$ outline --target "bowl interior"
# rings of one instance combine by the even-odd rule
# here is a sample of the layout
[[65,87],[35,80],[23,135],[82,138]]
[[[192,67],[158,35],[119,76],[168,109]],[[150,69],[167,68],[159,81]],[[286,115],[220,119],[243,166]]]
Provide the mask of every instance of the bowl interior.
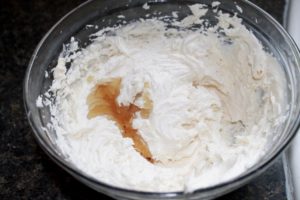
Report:
[[[36,108],[36,100],[39,95],[45,93],[49,88],[53,79],[52,70],[56,65],[58,56],[61,52],[64,44],[66,48],[72,36],[79,42],[79,47],[84,47],[91,43],[92,34],[105,27],[126,24],[141,18],[150,18],[154,16],[167,16],[172,17],[172,12],[177,12],[180,19],[185,17],[191,13],[187,6],[196,3],[207,4],[211,9],[211,0],[198,0],[182,1],[172,0],[154,1],[149,3],[150,9],[146,10],[142,8],[143,4],[147,1],[135,0],[130,1],[120,0],[104,0],[102,1],[89,1],[83,4],[71,12],[57,23],[46,35],[38,46],[29,65],[24,84],[24,90],[25,106],[27,110],[27,115],[35,133],[36,138],[46,152],[61,165],[76,175],[81,176],[87,184],[96,189],[103,191],[103,188],[118,189],[107,185],[95,180],[82,172],[66,160],[55,143],[56,133],[46,125],[50,122],[51,115],[48,107]],[[293,42],[287,34],[275,20],[265,13],[246,1],[240,0],[234,2],[230,0],[222,0],[219,9],[225,12],[232,14],[236,13],[239,17],[243,19],[243,23],[261,42],[266,50],[275,56],[284,70],[288,84],[286,88],[287,100],[291,105],[287,112],[288,117],[284,127],[274,131],[274,137],[267,153],[261,160],[261,162],[251,168],[236,180],[214,187],[200,190],[194,194],[205,193],[204,197],[209,197],[208,192],[213,192],[215,196],[228,192],[246,182],[251,176],[259,174],[286,146],[298,128],[299,120],[299,93],[296,89],[296,85],[300,83],[299,70],[299,54]],[[212,24],[216,23],[215,13],[209,11],[205,18],[209,19]],[[170,198],[180,195],[185,195],[181,192],[168,194]],[[242,8],[244,12],[240,13],[236,5]],[[125,196],[131,191],[123,190]],[[138,193],[141,195],[147,194],[153,196],[151,193]],[[118,17],[121,15],[125,16],[125,19]],[[93,185],[86,182],[93,181]],[[46,72],[49,76],[45,77]],[[100,184],[100,187],[94,186]]]

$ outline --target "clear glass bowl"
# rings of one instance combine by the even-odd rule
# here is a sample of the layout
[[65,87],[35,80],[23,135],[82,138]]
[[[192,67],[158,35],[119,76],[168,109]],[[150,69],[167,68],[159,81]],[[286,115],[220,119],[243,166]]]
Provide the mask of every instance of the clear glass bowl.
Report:
[[[177,192],[161,193],[136,191],[114,187],[93,178],[78,169],[61,154],[55,143],[56,134],[52,130],[45,128],[50,118],[50,113],[48,108],[36,108],[36,100],[38,96],[48,90],[53,78],[51,70],[56,64],[58,56],[62,49],[62,45],[68,42],[72,36],[78,39],[82,47],[89,45],[89,35],[97,31],[96,27],[100,28],[120,23],[118,15],[123,14],[128,21],[137,19],[144,16],[148,13],[153,14],[155,10],[156,15],[171,15],[173,11],[178,11],[180,19],[190,13],[187,5],[195,3],[207,4],[210,8],[211,0],[191,0],[187,1],[181,0],[156,0],[148,1],[150,8],[148,11],[142,8],[143,4],[147,2],[146,0],[95,0],[84,3],[73,10],[56,23],[44,37],[38,45],[32,57],[27,70],[24,82],[24,99],[27,116],[31,125],[36,139],[42,148],[55,162],[80,181],[94,189],[117,199],[211,199],[229,192],[243,185],[256,176],[260,174],[280,155],[290,142],[297,132],[299,127],[300,99],[300,90],[296,87],[300,85],[300,71],[299,67],[300,59],[299,52],[295,44],[291,38],[286,32],[270,15],[251,3],[245,0],[218,0],[222,3],[219,7],[223,12],[236,13],[242,19],[245,26],[254,33],[264,46],[266,50],[272,53],[276,57],[283,67],[288,83],[287,91],[290,108],[286,122],[281,130],[274,130],[274,135],[277,135],[276,140],[271,140],[269,150],[257,164],[238,177],[230,181],[202,189],[198,189],[192,193]],[[242,13],[238,12],[236,5],[243,9]],[[46,70],[49,74],[49,77],[45,77]],[[93,27],[85,25],[98,25]]]

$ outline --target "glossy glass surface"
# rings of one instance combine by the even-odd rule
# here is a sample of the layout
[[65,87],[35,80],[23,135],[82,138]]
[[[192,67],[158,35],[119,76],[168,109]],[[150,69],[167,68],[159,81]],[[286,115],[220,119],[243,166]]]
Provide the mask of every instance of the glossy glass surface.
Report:
[[[288,99],[290,106],[290,111],[284,127],[279,130],[274,130],[274,134],[278,136],[274,141],[270,142],[268,153],[263,157],[259,163],[240,176],[231,181],[207,188],[197,190],[192,193],[183,193],[182,191],[167,193],[154,193],[128,190],[112,186],[101,182],[87,175],[68,162],[60,152],[55,143],[56,133],[46,128],[44,128],[49,121],[50,117],[49,108],[43,108],[41,109],[36,107],[36,100],[38,96],[46,91],[49,87],[53,78],[50,70],[55,66],[57,58],[62,49],[62,45],[68,42],[72,36],[78,39],[82,47],[89,45],[89,35],[104,27],[120,23],[118,15],[124,15],[127,21],[133,21],[141,17],[144,18],[146,14],[164,15],[171,16],[172,11],[178,11],[180,19],[191,13],[186,5],[197,3],[207,4],[210,8],[211,0],[191,0],[187,1],[177,0],[171,0],[149,1],[150,9],[146,10],[142,8],[143,4],[148,1],[142,0],[133,0],[129,1],[121,0],[98,0],[86,2],[72,11],[59,21],[45,36],[36,48],[28,67],[24,83],[24,94],[25,106],[28,118],[34,132],[35,137],[45,152],[59,165],[83,183],[98,191],[118,199],[211,199],[231,191],[241,186],[264,171],[287,146],[299,128],[300,98],[300,92],[297,88],[300,83],[300,57],[296,46],[290,37],[280,25],[271,17],[266,13],[249,2],[244,0],[220,0],[221,4],[219,7],[223,12],[236,13],[243,19],[245,26],[257,36],[264,46],[266,50],[274,54],[284,69],[288,81],[289,87],[287,87]],[[99,29],[89,27],[85,25],[97,25]],[[238,12],[236,5],[243,9],[242,13]],[[207,17],[214,23],[212,15]],[[49,73],[49,77],[45,78],[45,71]]]

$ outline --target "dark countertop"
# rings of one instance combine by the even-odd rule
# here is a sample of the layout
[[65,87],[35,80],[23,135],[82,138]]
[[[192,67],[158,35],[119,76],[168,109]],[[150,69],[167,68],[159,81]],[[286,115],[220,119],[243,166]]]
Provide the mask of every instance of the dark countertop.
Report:
[[[64,200],[75,199],[90,200],[103,198],[104,196],[90,189],[77,181],[50,160],[36,143],[33,137],[31,129],[27,121],[23,106],[22,89],[22,83],[29,60],[34,49],[43,36],[51,27],[57,21],[70,10],[84,1],[80,0],[65,1],[61,0],[37,0],[33,1],[13,0],[0,2],[0,88],[0,181],[0,199],[53,199]],[[248,200],[257,199],[271,200],[286,199],[285,182],[285,178],[281,158],[263,174],[247,185],[219,199],[222,200],[237,200],[244,199]],[[282,23],[285,0],[275,0],[271,1],[261,0],[253,0],[260,6]]]

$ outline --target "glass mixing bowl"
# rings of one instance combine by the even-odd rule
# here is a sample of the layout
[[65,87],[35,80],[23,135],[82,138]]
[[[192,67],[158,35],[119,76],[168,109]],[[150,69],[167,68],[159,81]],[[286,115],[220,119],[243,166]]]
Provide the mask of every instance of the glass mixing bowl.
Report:
[[[24,83],[24,97],[27,116],[32,127],[34,135],[36,139],[42,148],[55,162],[80,181],[98,191],[117,199],[212,199],[240,187],[256,176],[260,174],[280,155],[290,142],[295,135],[299,127],[300,99],[300,90],[296,87],[300,85],[300,57],[299,52],[294,42],[284,29],[268,14],[253,4],[245,0],[220,0],[219,9],[230,14],[236,13],[242,19],[245,26],[254,33],[261,42],[266,50],[274,55],[280,63],[283,69],[288,83],[287,88],[287,101],[290,106],[287,115],[288,117],[282,128],[274,131],[275,139],[270,137],[269,148],[266,154],[262,157],[258,163],[239,176],[227,182],[194,191],[190,193],[186,193],[182,191],[162,193],[137,191],[119,188],[97,180],[76,168],[72,163],[70,163],[60,151],[55,142],[56,135],[54,131],[50,129],[46,126],[50,119],[50,113],[48,107],[40,108],[36,107],[36,100],[38,96],[48,90],[53,78],[51,70],[56,64],[63,45],[73,36],[79,41],[79,45],[83,47],[89,44],[89,36],[103,27],[110,26],[121,22],[117,15],[124,15],[127,21],[143,18],[148,14],[159,16],[171,16],[173,11],[177,11],[180,19],[191,13],[186,5],[197,3],[207,4],[211,10],[211,0],[152,0],[148,1],[144,0],[95,0],[84,3],[73,10],[56,23],[40,42],[34,52],[28,67]],[[146,10],[142,8],[143,4],[147,2],[151,9]],[[49,77],[45,77],[45,72],[49,73]],[[239,12],[239,7],[243,9],[243,12]],[[212,17],[210,22],[214,23]]]

